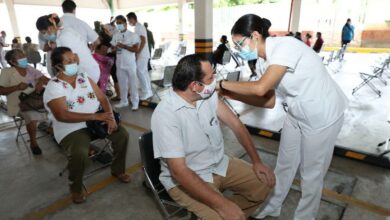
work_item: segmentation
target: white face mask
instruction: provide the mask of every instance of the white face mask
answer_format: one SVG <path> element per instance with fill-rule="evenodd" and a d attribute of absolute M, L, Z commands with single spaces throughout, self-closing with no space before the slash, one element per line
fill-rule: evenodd
<path fill-rule="evenodd" d="M 215 91 L 216 85 L 216 79 L 214 78 L 213 82 L 208 85 L 203 84 L 205 83 L 200 83 L 204 85 L 204 89 L 200 92 L 197 92 L 197 94 L 199 94 L 202 98 L 203 99 L 207 99 L 211 97 Z"/>

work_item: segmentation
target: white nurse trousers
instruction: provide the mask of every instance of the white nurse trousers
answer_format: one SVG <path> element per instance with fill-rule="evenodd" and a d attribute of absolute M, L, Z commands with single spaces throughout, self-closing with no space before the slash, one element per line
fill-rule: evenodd
<path fill-rule="evenodd" d="M 117 73 L 118 81 L 120 89 L 120 93 L 121 103 L 127 103 L 128 101 L 128 97 L 129 87 L 130 89 L 130 98 L 132 105 L 138 107 L 139 102 L 139 98 L 137 86 L 136 66 L 134 65 L 130 65 L 126 67 L 126 69 L 121 68 L 117 68 Z"/>
<path fill-rule="evenodd" d="M 299 168 L 301 179 L 301 188 L 302 194 L 297 208 L 294 215 L 294 220 L 315 220 L 319 208 L 323 185 L 323 181 L 329 167 L 332 158 L 335 142 L 343 124 L 344 117 L 342 116 L 335 122 L 328 127 L 315 130 L 306 129 L 301 127 L 295 119 L 288 115 L 283 126 L 275 173 L 277 182 L 273 192 L 270 196 L 269 200 L 257 217 L 263 216 L 271 213 L 276 214 L 280 214 L 280 210 L 283 202 L 288 194 L 298 168 Z"/>
<path fill-rule="evenodd" d="M 140 83 L 142 91 L 142 98 L 148 98 L 152 96 L 153 95 L 151 87 L 151 83 L 149 74 L 148 69 L 148 60 L 150 59 L 146 58 L 138 57 L 136 63 L 137 61 L 137 73 L 138 79 Z"/>
<path fill-rule="evenodd" d="M 5 59 L 5 50 L 2 48 L 0 48 L 0 61 L 2 68 L 3 68 L 7 67 L 7 63 Z"/>

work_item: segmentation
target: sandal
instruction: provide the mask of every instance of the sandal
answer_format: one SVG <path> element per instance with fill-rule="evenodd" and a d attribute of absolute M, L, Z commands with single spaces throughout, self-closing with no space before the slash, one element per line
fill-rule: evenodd
<path fill-rule="evenodd" d="M 113 176 L 117 178 L 118 178 L 119 181 L 123 183 L 129 183 L 131 180 L 130 176 L 128 174 L 124 173 L 120 174 L 116 174 L 112 173 L 112 177 Z"/>

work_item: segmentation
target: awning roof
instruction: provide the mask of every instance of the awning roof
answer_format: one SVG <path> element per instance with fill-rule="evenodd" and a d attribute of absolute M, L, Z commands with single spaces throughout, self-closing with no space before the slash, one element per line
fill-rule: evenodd
<path fill-rule="evenodd" d="M 170 4 L 174 4 L 178 3 L 178 0 L 114 0 L 112 1 L 117 1 L 118 9 L 124 9 L 142 7 L 158 5 Z M 61 5 L 62 1 L 63 0 L 13 0 L 13 4 L 32 5 L 53 6 L 57 6 Z M 108 5 L 105 0 L 74 0 L 76 3 L 78 7 L 87 8 L 96 8 L 101 9 L 108 8 Z M 0 0 L 0 3 L 4 3 L 4 0 Z M 187 0 L 187 2 L 193 2 L 193 0 Z"/>

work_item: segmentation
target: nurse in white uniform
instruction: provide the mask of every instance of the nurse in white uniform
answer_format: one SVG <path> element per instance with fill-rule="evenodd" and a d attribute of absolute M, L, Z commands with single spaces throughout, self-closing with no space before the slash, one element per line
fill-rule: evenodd
<path fill-rule="evenodd" d="M 118 81 L 119 83 L 121 100 L 119 104 L 115 105 L 116 108 L 120 108 L 125 107 L 129 105 L 127 96 L 130 87 L 130 98 L 132 105 L 132 110 L 134 111 L 138 109 L 139 105 L 139 98 L 138 91 L 137 87 L 136 62 L 135 52 L 137 51 L 140 41 L 138 35 L 134 33 L 127 30 L 127 22 L 125 17 L 121 15 L 116 17 L 116 23 L 118 31 L 113 36 L 111 43 L 115 47 L 116 51 L 116 66 Z"/>
<path fill-rule="evenodd" d="M 68 27 L 66 28 L 61 27 L 61 23 L 60 20 L 56 14 L 51 14 L 46 16 L 42 16 L 36 21 L 36 26 L 40 33 L 49 41 L 56 42 L 56 47 L 66 47 L 70 48 L 73 52 L 77 54 L 80 60 L 79 68 L 81 72 L 85 72 L 94 82 L 98 82 L 100 75 L 100 71 L 99 66 L 95 60 L 92 56 L 91 51 L 82 36 L 72 29 Z"/>
<path fill-rule="evenodd" d="M 291 186 L 298 168 L 300 173 L 302 194 L 297 208 L 294 215 L 294 220 L 314 220 L 318 212 L 323 184 L 323 180 L 331 161 L 335 142 L 343 123 L 344 113 L 347 106 L 347 99 L 340 88 L 330 76 L 322 63 L 321 58 L 309 47 L 292 37 L 270 37 L 268 30 L 271 25 L 270 21 L 253 14 L 249 14 L 241 17 L 234 25 L 231 32 L 232 38 L 240 52 L 240 56 L 245 60 L 264 59 L 266 66 L 266 71 L 258 81 L 250 82 L 239 82 L 221 81 L 218 87 L 222 94 L 249 104 L 260 107 L 273 108 L 275 104 L 275 89 L 283 96 L 288 105 L 287 117 L 284 122 L 275 172 L 277 181 L 274 191 L 265 207 L 259 210 L 255 218 L 261 219 L 267 216 L 279 216 L 282 204 Z"/>
<path fill-rule="evenodd" d="M 141 85 L 142 93 L 141 100 L 146 100 L 152 97 L 153 93 L 151 87 L 151 82 L 148 70 L 148 62 L 150 58 L 150 55 L 147 40 L 147 32 L 145 26 L 138 22 L 136 14 L 133 12 L 129 12 L 127 16 L 128 21 L 131 26 L 134 26 L 134 31 L 140 38 L 140 42 L 139 47 L 137 53 L 137 74 L 139 81 Z"/>

